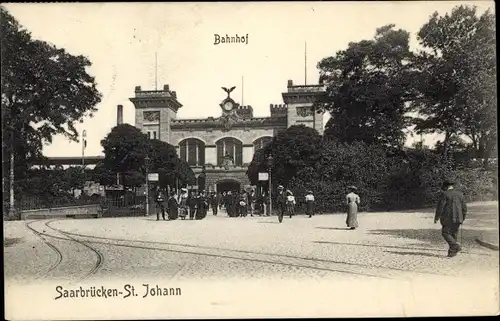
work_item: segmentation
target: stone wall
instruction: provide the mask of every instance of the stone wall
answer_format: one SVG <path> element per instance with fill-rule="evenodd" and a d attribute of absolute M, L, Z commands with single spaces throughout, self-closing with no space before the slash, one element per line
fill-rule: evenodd
<path fill-rule="evenodd" d="M 100 217 L 100 205 L 96 204 L 91 205 L 87 205 L 67 207 L 38 209 L 32 210 L 27 210 L 21 211 L 21 220 L 33 219 L 38 218 L 38 219 L 43 218 L 66 217 L 70 216 L 81 217 Z"/>

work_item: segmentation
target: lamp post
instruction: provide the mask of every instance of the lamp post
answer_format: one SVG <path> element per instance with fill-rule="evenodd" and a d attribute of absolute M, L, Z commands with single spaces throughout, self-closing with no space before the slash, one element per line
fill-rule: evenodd
<path fill-rule="evenodd" d="M 147 155 L 145 158 L 145 163 L 146 181 L 146 216 L 149 216 L 149 176 L 149 161 L 150 159 Z"/>
<path fill-rule="evenodd" d="M 83 183 L 82 194 L 84 193 L 86 180 L 85 169 L 85 159 L 84 159 L 86 144 L 86 130 L 83 130 L 82 135 L 82 165 Z"/>
<path fill-rule="evenodd" d="M 268 157 L 269 175 L 269 215 L 272 215 L 272 185 L 271 176 L 273 159 L 272 155 L 269 155 Z"/>

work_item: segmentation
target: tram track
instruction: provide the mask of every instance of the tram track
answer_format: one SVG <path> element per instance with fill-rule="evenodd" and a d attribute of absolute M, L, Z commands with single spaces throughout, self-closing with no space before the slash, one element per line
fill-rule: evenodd
<path fill-rule="evenodd" d="M 96 261 L 92 268 L 82 277 L 77 280 L 82 281 L 88 278 L 96 273 L 102 267 L 104 260 L 104 255 L 97 249 L 82 241 L 77 239 L 66 232 L 57 228 L 52 227 L 50 224 L 60 220 L 52 220 L 43 224 L 50 229 L 59 233 L 63 235 L 72 241 L 82 245 L 92 251 L 96 256 Z"/>
<path fill-rule="evenodd" d="M 298 264 L 293 263 L 289 264 L 285 262 L 290 260 L 311 263 L 314 265 L 322 264 L 331 265 L 341 265 L 363 269 L 373 269 L 404 273 L 410 273 L 423 275 L 446 276 L 442 273 L 425 272 L 389 267 L 385 267 L 376 265 L 353 263 L 338 261 L 281 254 L 253 251 L 194 245 L 155 241 L 130 240 L 97 236 L 68 232 L 64 233 L 89 239 L 102 240 L 108 242 L 88 241 L 93 243 L 149 250 L 169 251 L 184 254 L 201 255 L 231 259 L 246 260 L 264 263 L 285 265 L 322 270 L 325 270 L 325 268 L 317 268 L 308 264 Z M 343 273 L 356 274 L 364 276 L 384 278 L 389 278 L 393 279 L 395 277 L 385 277 L 378 274 L 365 273 L 326 268 L 326 270 Z M 112 242 L 133 243 L 138 243 L 179 247 L 180 249 L 168 249 L 152 246 L 144 246 L 114 243 Z M 240 254 L 251 255 L 272 258 L 272 260 L 251 258 L 234 255 L 235 253 Z M 230 254 L 216 254 L 204 252 L 202 250 L 226 252 Z M 187 251 L 182 248 L 194 249 L 196 251 Z"/>
<path fill-rule="evenodd" d="M 61 263 L 63 259 L 63 256 L 61 251 L 54 245 L 50 242 L 46 240 L 44 236 L 48 235 L 44 233 L 41 233 L 35 229 L 30 225 L 37 221 L 32 221 L 30 222 L 26 222 L 25 225 L 32 233 L 42 240 L 44 244 L 45 244 L 52 250 L 56 253 L 56 259 L 55 261 L 47 271 L 42 275 L 35 278 L 35 280 L 46 276 L 58 267 Z"/>

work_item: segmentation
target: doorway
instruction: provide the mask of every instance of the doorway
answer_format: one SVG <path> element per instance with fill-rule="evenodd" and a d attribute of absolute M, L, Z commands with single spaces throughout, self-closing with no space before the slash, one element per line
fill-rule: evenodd
<path fill-rule="evenodd" d="M 225 180 L 217 183 L 217 193 L 221 193 L 231 191 L 232 193 L 239 192 L 241 189 L 241 184 L 238 182 L 234 180 Z"/>

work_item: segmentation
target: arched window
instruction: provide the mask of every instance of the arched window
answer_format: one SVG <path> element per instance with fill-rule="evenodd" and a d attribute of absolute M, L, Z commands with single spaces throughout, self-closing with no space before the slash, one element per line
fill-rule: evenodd
<path fill-rule="evenodd" d="M 205 144 L 201 140 L 194 138 L 189 138 L 180 142 L 179 145 L 180 158 L 187 162 L 191 166 L 201 166 L 205 165 Z"/>
<path fill-rule="evenodd" d="M 242 146 L 242 142 L 237 139 L 233 138 L 223 138 L 216 142 L 217 152 L 217 162 L 218 166 L 223 166 L 226 158 L 229 158 L 235 166 L 242 166 L 243 157 Z"/>
<path fill-rule="evenodd" d="M 265 147 L 268 144 L 272 141 L 272 137 L 268 136 L 264 137 L 263 137 L 256 139 L 253 143 L 254 149 L 254 153 L 258 150 Z"/>

